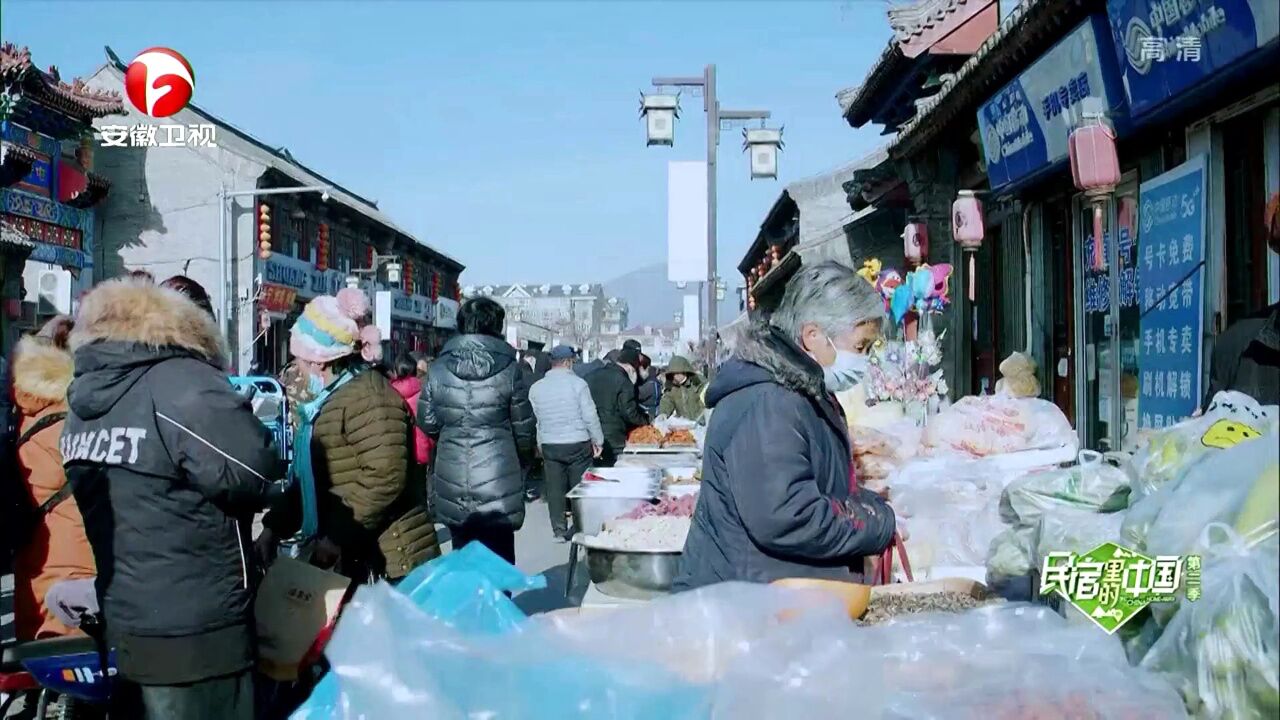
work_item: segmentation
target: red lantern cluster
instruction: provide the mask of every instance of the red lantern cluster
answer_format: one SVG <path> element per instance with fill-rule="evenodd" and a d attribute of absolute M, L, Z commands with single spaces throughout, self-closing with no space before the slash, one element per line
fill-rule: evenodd
<path fill-rule="evenodd" d="M 413 288 L 413 284 L 412 280 L 413 276 L 413 266 L 411 258 L 405 258 L 403 262 L 402 275 L 402 286 L 406 292 L 412 293 Z"/>
<path fill-rule="evenodd" d="M 374 266 L 376 252 L 373 245 L 371 244 L 366 245 L 366 259 L 364 268 L 373 268 Z"/>
<path fill-rule="evenodd" d="M 329 226 L 325 223 L 320 223 L 317 232 L 317 251 L 316 268 L 321 271 L 327 271 L 328 267 L 329 249 Z"/>
<path fill-rule="evenodd" d="M 269 205 L 265 203 L 260 203 L 258 211 L 258 224 L 259 256 L 263 261 L 268 259 L 272 256 L 271 211 Z"/>
<path fill-rule="evenodd" d="M 433 302 L 439 299 L 440 283 L 441 285 L 440 275 L 438 272 L 432 272 L 432 279 L 430 295 Z"/>

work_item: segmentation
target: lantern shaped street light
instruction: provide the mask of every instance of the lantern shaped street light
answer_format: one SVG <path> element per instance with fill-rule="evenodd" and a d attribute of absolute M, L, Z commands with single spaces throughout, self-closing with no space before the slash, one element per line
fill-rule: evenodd
<path fill-rule="evenodd" d="M 679 116 L 679 99 L 678 95 L 655 93 L 646 94 L 641 92 L 640 115 L 645 119 L 647 146 L 672 146 L 674 142 L 674 127 L 675 121 Z"/>
<path fill-rule="evenodd" d="M 402 274 L 402 266 L 399 262 L 393 261 L 386 264 L 387 279 L 389 284 L 397 285 L 401 282 Z"/>
<path fill-rule="evenodd" d="M 763 178 L 776 179 L 778 172 L 778 152 L 783 147 L 782 134 L 782 129 L 758 128 L 743 130 L 744 139 L 743 150 L 750 153 L 751 179 Z"/>
<path fill-rule="evenodd" d="M 707 158 L 707 246 L 708 266 L 706 284 L 707 336 L 717 338 L 717 297 L 722 297 L 724 292 L 718 280 L 717 265 L 717 184 L 716 180 L 717 152 L 722 129 L 751 121 L 766 121 L 772 116 L 768 110 L 731 110 L 722 108 L 717 95 L 716 66 L 709 63 L 700 76 L 673 76 L 653 77 L 652 84 L 658 92 L 642 95 L 641 112 L 646 118 L 648 145 L 668 145 L 674 144 L 674 128 L 664 120 L 674 120 L 678 115 L 678 97 L 663 92 L 675 88 L 696 88 L 701 94 L 706 120 Z M 781 146 L 781 130 L 762 129 L 769 133 L 761 138 L 769 148 L 761 147 L 763 166 L 758 166 L 753 147 L 752 177 L 777 177 L 777 151 Z M 715 345 L 713 341 L 706 346 L 709 361 L 715 361 Z"/>

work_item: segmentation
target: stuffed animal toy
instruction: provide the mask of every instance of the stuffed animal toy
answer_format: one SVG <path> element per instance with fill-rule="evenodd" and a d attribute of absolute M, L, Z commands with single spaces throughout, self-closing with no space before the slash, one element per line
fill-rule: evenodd
<path fill-rule="evenodd" d="M 1031 398 L 1040 396 L 1041 388 L 1036 375 L 1037 366 L 1033 360 L 1025 354 L 1020 352 L 1014 352 L 998 366 L 1002 378 L 996 382 L 995 392 L 1019 398 Z"/>

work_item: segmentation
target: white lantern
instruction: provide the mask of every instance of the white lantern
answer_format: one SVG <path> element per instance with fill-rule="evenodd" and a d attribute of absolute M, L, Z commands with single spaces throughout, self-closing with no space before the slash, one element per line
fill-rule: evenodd
<path fill-rule="evenodd" d="M 348 275 L 345 279 L 345 283 L 347 288 L 354 289 L 359 289 L 360 285 L 360 282 L 358 277 L 354 275 Z"/>
<path fill-rule="evenodd" d="M 674 144 L 674 124 L 679 112 L 679 100 L 677 95 L 657 94 L 646 94 L 642 93 L 640 114 L 645 119 L 647 146 L 655 145 L 670 146 Z"/>
<path fill-rule="evenodd" d="M 750 152 L 751 179 L 762 178 L 776 179 L 778 172 L 778 152 L 783 146 L 782 129 L 758 128 L 756 129 L 744 129 L 744 151 Z"/>
<path fill-rule="evenodd" d="M 387 266 L 387 279 L 389 284 L 399 284 L 401 280 L 402 270 L 401 264 L 397 262 L 390 262 Z"/>

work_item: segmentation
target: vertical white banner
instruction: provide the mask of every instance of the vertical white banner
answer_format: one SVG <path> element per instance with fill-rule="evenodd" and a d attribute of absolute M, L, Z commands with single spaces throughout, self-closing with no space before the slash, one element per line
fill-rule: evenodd
<path fill-rule="evenodd" d="M 374 316 L 375 324 L 381 333 L 383 339 L 390 339 L 391 335 L 392 303 L 392 295 L 390 291 L 376 291 L 374 297 Z"/>
<path fill-rule="evenodd" d="M 707 224 L 708 220 L 707 193 L 707 164 L 702 161 L 673 161 L 668 164 L 667 232 L 668 236 L 668 280 L 672 282 L 704 282 L 708 276 Z"/>
<path fill-rule="evenodd" d="M 683 303 L 681 337 L 681 341 L 699 342 L 702 334 L 701 329 L 700 294 L 695 292 L 683 295 Z"/>

